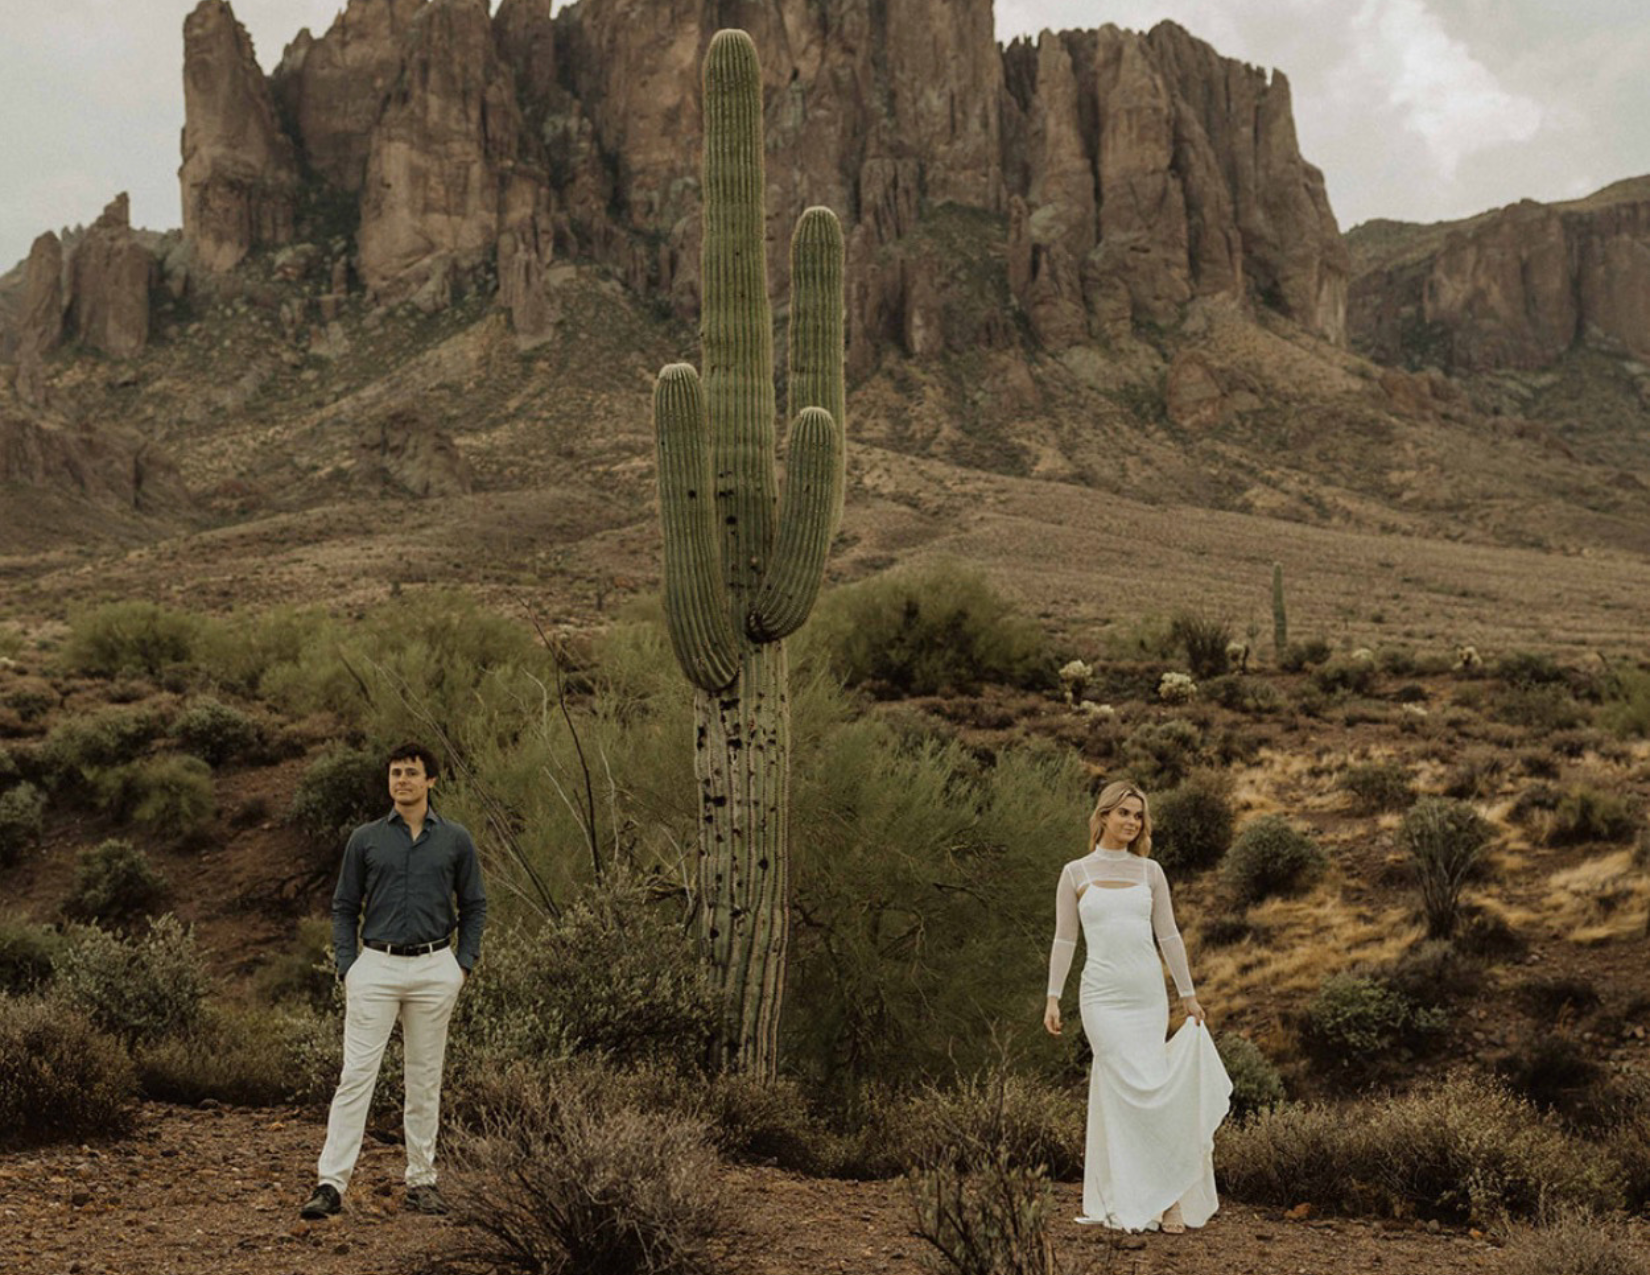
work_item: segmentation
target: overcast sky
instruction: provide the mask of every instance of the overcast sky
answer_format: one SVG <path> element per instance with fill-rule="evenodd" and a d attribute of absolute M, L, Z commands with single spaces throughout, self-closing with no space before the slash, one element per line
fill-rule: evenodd
<path fill-rule="evenodd" d="M 1582 195 L 1620 178 L 1650 173 L 1650 5 L 1641 0 L 1097 0 L 996 0 L 998 38 L 1107 22 L 1142 30 L 1170 17 L 1226 55 L 1288 73 L 1303 152 L 1326 173 L 1331 202 L 1343 229 L 1373 216 L 1428 221 L 1467 215 L 1525 197 L 1552 201 Z M 116 192 L 130 192 L 134 223 L 160 230 L 180 225 L 177 171 L 182 120 L 181 27 L 194 0 L 0 0 L 0 271 L 23 256 L 38 232 L 92 220 Z M 337 0 L 233 0 L 267 71 L 301 26 L 323 32 L 339 7 Z"/>

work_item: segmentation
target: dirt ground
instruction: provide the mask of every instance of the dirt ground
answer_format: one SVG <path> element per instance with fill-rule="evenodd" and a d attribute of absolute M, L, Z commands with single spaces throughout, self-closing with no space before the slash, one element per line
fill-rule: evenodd
<path fill-rule="evenodd" d="M 402 1211 L 401 1148 L 368 1140 L 342 1216 L 319 1223 L 304 1223 L 296 1212 L 309 1187 L 324 1128 L 314 1114 L 290 1110 L 194 1109 L 146 1103 L 133 1136 L 123 1142 L 15 1153 L 0 1157 L 0 1270 L 9 1275 L 416 1275 L 463 1237 L 457 1222 Z M 1303 1217 L 1227 1203 L 1205 1229 L 1182 1236 L 1117 1236 L 1074 1225 L 1081 1190 L 1074 1184 L 1059 1185 L 1055 1248 L 1075 1272 L 1114 1275 L 1335 1275 L 1371 1271 L 1434 1275 L 1499 1270 L 1503 1254 L 1492 1236 L 1404 1224 Z M 718 1257 L 728 1275 L 916 1275 L 925 1269 L 922 1243 L 910 1234 L 908 1200 L 901 1183 L 815 1180 L 763 1167 L 733 1166 L 723 1172 L 735 1228 Z"/>

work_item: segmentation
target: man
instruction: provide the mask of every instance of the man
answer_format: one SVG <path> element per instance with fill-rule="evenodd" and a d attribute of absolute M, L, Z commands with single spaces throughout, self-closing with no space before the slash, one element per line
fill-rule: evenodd
<path fill-rule="evenodd" d="M 397 747 L 388 758 L 388 788 L 395 808 L 383 818 L 358 827 L 348 840 L 332 907 L 337 972 L 346 994 L 343 1069 L 329 1115 L 327 1138 L 318 1163 L 318 1184 L 300 1214 L 312 1220 L 338 1213 L 356 1162 L 382 1056 L 395 1023 L 401 1021 L 405 1060 L 405 1115 L 407 1207 L 417 1212 L 444 1213 L 447 1208 L 435 1185 L 434 1157 L 439 1117 L 439 1096 L 448 1025 L 460 988 L 479 956 L 486 903 L 475 846 L 467 829 L 438 815 L 428 802 L 439 772 L 435 756 L 416 742 Z M 458 928 L 456 952 L 451 935 Z"/>

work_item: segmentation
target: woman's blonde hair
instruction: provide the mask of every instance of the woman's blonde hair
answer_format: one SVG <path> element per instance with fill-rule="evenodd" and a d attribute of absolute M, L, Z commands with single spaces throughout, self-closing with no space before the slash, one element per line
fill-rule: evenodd
<path fill-rule="evenodd" d="M 1149 858 L 1152 844 L 1152 824 L 1148 799 L 1144 791 L 1129 780 L 1113 781 L 1103 788 L 1089 819 L 1089 836 L 1088 849 L 1092 853 L 1098 844 L 1106 816 L 1128 798 L 1133 797 L 1140 801 L 1142 809 L 1141 830 L 1127 847 L 1130 852 L 1144 858 Z"/>

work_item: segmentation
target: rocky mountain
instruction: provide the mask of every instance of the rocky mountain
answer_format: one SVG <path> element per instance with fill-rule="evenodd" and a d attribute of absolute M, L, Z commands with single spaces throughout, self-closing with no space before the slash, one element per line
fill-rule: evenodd
<path fill-rule="evenodd" d="M 1584 200 L 1548 205 L 1528 200 L 1463 221 L 1424 226 L 1379 220 L 1357 228 L 1348 238 L 1355 266 L 1347 321 L 1353 346 L 1383 362 L 1471 373 L 1547 367 L 1581 344 L 1650 361 L 1650 177 L 1619 182 Z"/>
<path fill-rule="evenodd" d="M 1040 343 L 1054 347 L 1084 342 L 1137 320 L 1165 323 L 1193 296 L 1257 297 L 1331 340 L 1343 339 L 1348 262 L 1318 173 L 1298 153 L 1287 80 L 1229 60 L 1170 23 L 1143 35 L 1107 27 L 997 46 L 990 0 L 890 6 L 863 0 L 785 0 L 775 5 L 584 0 L 551 18 L 547 0 L 505 0 L 491 17 L 486 0 L 353 0 L 321 37 L 301 32 L 267 81 L 226 0 L 203 0 L 185 23 L 184 237 L 201 272 L 221 275 L 258 246 L 280 246 L 316 229 L 302 211 L 322 209 L 355 233 L 351 268 L 371 298 L 439 310 L 476 283 L 492 287 L 524 336 L 539 335 L 555 311 L 543 292 L 546 267 L 559 256 L 601 261 L 684 316 L 697 309 L 699 60 L 719 25 L 747 24 L 765 56 L 771 212 L 776 238 L 813 202 L 832 206 L 850 231 L 856 269 L 850 327 L 861 373 L 889 348 L 920 356 L 1008 341 L 1012 311 L 1023 312 Z M 946 260 L 921 234 L 928 211 L 947 204 L 983 214 L 972 252 L 1007 256 L 1010 297 L 981 296 L 968 261 Z M 776 298 L 785 296 L 787 267 L 781 257 L 771 271 Z"/>

